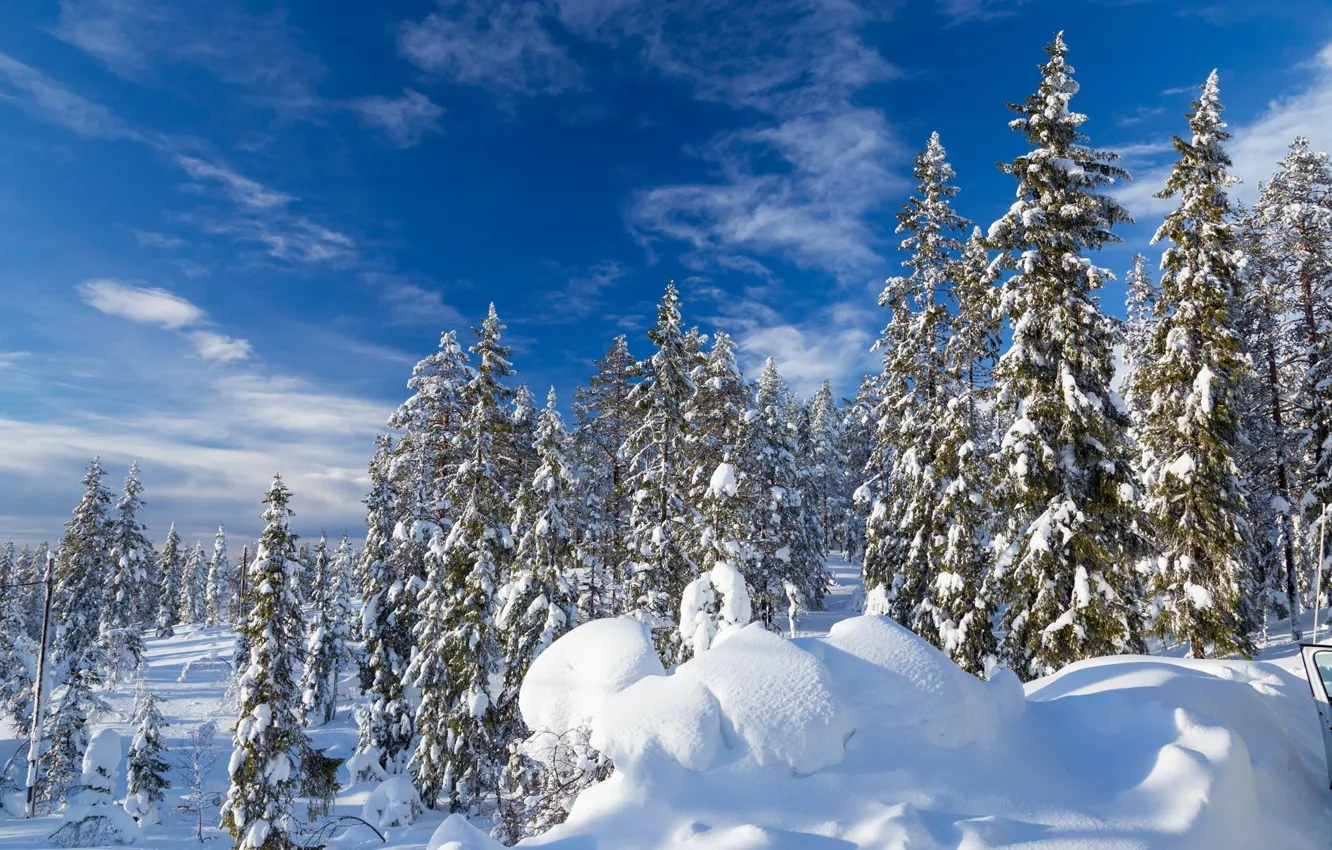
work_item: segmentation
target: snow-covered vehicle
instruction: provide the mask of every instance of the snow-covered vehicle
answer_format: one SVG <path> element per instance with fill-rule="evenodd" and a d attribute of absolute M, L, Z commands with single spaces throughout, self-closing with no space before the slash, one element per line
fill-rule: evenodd
<path fill-rule="evenodd" d="M 1332 787 L 1332 645 L 1320 644 L 1302 644 L 1301 649 L 1303 661 L 1313 697 L 1316 703 L 1329 772 L 1329 786 Z"/>

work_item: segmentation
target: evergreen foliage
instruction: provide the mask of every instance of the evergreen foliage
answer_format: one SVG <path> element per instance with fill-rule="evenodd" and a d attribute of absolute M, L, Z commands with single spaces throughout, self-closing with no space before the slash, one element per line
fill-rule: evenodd
<path fill-rule="evenodd" d="M 1012 329 L 1012 344 L 997 362 L 998 409 L 1006 424 L 1001 444 L 998 495 L 1006 546 L 995 567 L 1007 606 L 1003 620 L 1005 661 L 1023 679 L 1033 679 L 1079 659 L 1142 649 L 1131 567 L 1143 547 L 1127 434 L 1129 416 L 1110 386 L 1115 325 L 1101 311 L 1095 294 L 1111 276 L 1082 255 L 1119 240 L 1111 228 L 1131 218 L 1117 201 L 1098 190 L 1128 178 L 1111 154 L 1087 147 L 1079 127 L 1087 118 L 1068 109 L 1077 90 L 1061 33 L 1049 46 L 1038 92 L 1010 108 L 1019 115 L 1009 126 L 1023 133 L 1032 148 L 1001 169 L 1017 178 L 1017 202 L 991 228 L 988 236 L 1001 253 L 997 263 L 1012 272 L 1002 285 L 1001 307 Z"/>
<path fill-rule="evenodd" d="M 1191 139 L 1174 138 L 1179 158 L 1159 198 L 1179 197 L 1179 205 L 1165 220 L 1153 239 L 1172 242 L 1163 257 L 1158 319 L 1143 367 L 1136 376 L 1135 393 L 1148 401 L 1140 438 L 1147 509 L 1162 557 L 1152 588 L 1160 607 L 1154 626 L 1155 633 L 1189 643 L 1191 655 L 1252 653 L 1240 596 L 1251 545 L 1245 491 L 1236 460 L 1243 438 L 1239 425 L 1238 392 L 1247 367 L 1234 326 L 1241 285 L 1237 236 L 1229 219 L 1231 211 L 1225 188 L 1235 182 L 1223 144 L 1230 136 L 1223 121 L 1214 71 L 1189 116 Z"/>
<path fill-rule="evenodd" d="M 300 600 L 297 591 L 301 570 L 298 560 L 297 537 L 289 528 L 291 493 L 277 475 L 265 498 L 264 529 L 248 572 L 251 608 L 241 628 L 250 648 L 249 664 L 239 680 L 239 718 L 233 734 L 234 751 L 229 765 L 230 786 L 222 811 L 222 823 L 236 841 L 237 850 L 291 850 L 299 846 L 294 834 L 293 805 L 301 779 L 300 761 L 310 747 L 300 717 L 300 698 L 296 676 L 302 645 Z"/>

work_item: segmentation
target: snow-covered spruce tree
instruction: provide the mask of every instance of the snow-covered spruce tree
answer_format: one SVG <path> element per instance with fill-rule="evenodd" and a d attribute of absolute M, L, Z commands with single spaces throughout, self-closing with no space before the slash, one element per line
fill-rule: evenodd
<path fill-rule="evenodd" d="M 310 746 L 301 722 L 296 672 L 302 650 L 300 600 L 294 588 L 300 574 L 296 536 L 289 527 L 291 493 L 277 475 L 265 497 L 265 527 L 248 570 L 249 610 L 241 629 L 250 647 L 249 665 L 240 678 L 239 717 L 233 734 L 234 751 L 229 764 L 230 787 L 222 810 L 222 824 L 237 842 L 237 850 L 289 850 L 299 846 L 293 835 L 293 805 L 300 783 L 300 762 Z"/>
<path fill-rule="evenodd" d="M 1140 423 L 1147 402 L 1134 394 L 1135 375 L 1146 360 L 1156 320 L 1155 311 L 1160 289 L 1146 267 L 1146 258 L 1140 253 L 1133 256 L 1133 266 L 1126 276 L 1128 293 L 1124 334 L 1123 353 L 1126 375 L 1124 385 L 1124 397 L 1135 427 Z"/>
<path fill-rule="evenodd" d="M 205 592 L 205 625 L 210 628 L 229 621 L 229 613 L 232 603 L 231 587 L 232 583 L 231 566 L 227 552 L 227 540 L 224 526 L 219 526 L 214 542 L 213 552 L 208 564 Z"/>
<path fill-rule="evenodd" d="M 879 430 L 876 456 L 892 460 L 878 472 L 883 503 L 875 509 L 868 533 L 873 545 L 867 550 L 866 574 L 877 579 L 866 585 L 877 608 L 886 606 L 886 613 L 936 645 L 941 642 L 935 627 L 938 604 L 935 598 L 939 548 L 947 530 L 933 510 L 941 498 L 942 479 L 934 465 L 951 416 L 946 405 L 955 392 L 944 359 L 944 346 L 950 322 L 946 301 L 959 270 L 958 256 L 963 248 L 959 235 L 970 225 L 950 205 L 958 189 L 951 184 L 954 174 L 936 132 L 916 157 L 913 174 L 919 186 L 898 214 L 898 231 L 907 233 L 899 248 L 910 255 L 902 264 L 910 273 L 889 279 L 879 301 L 896 311 L 878 347 L 884 351 L 883 386 L 900 388 L 900 394 L 884 397 L 880 421 L 893 427 Z M 888 348 L 891 335 L 897 343 Z"/>
<path fill-rule="evenodd" d="M 832 391 L 830 382 L 826 379 L 812 400 L 810 408 L 810 437 L 811 443 L 810 470 L 813 505 L 818 510 L 820 528 L 823 534 L 823 547 L 826 551 L 838 546 L 841 540 L 840 532 L 849 500 L 847 488 L 847 460 L 842 437 L 842 416 Z"/>
<path fill-rule="evenodd" d="M 626 566 L 631 556 L 628 544 L 631 501 L 630 466 L 620 450 L 635 427 L 637 412 L 629 396 L 639 367 L 629 351 L 626 336 L 620 335 L 613 340 L 604 357 L 595 363 L 596 372 L 590 377 L 586 388 L 580 386 L 574 393 L 575 431 L 573 437 L 574 450 L 587 474 L 579 477 L 580 507 L 587 504 L 596 512 L 598 520 L 591 529 L 579 529 L 581 547 L 591 558 L 585 587 L 580 595 L 580 606 L 589 618 L 622 613 L 625 609 L 625 591 Z M 593 540 L 586 539 L 590 530 Z"/>
<path fill-rule="evenodd" d="M 1020 116 L 1009 125 L 1024 134 L 1033 148 L 1002 168 L 1018 180 L 1017 201 L 990 229 L 989 238 L 1002 253 L 995 263 L 1012 270 L 1001 291 L 1001 307 L 1012 329 L 1012 344 L 995 365 L 999 410 L 1007 425 L 1001 442 L 998 496 L 1006 547 L 997 561 L 996 574 L 1004 583 L 1003 653 L 1010 667 L 1026 681 L 1080 659 L 1143 649 L 1129 570 L 1142 546 L 1127 432 L 1129 417 L 1111 388 L 1115 324 L 1102 314 L 1095 293 L 1111 275 L 1082 256 L 1118 239 L 1110 228 L 1130 218 L 1119 202 L 1097 190 L 1127 177 L 1112 154 L 1086 147 L 1079 127 L 1087 117 L 1069 110 L 1069 100 L 1079 89 L 1065 60 L 1066 48 L 1061 34 L 1049 46 L 1038 92 L 1011 108 Z"/>
<path fill-rule="evenodd" d="M 1238 216 L 1239 236 L 1245 256 L 1243 294 L 1239 309 L 1236 331 L 1252 367 L 1243 376 L 1236 396 L 1241 428 L 1246 438 L 1236 458 L 1249 492 L 1248 519 L 1255 542 L 1250 583 L 1255 585 L 1244 592 L 1252 598 L 1253 614 L 1261 626 L 1262 636 L 1266 644 L 1269 614 L 1289 620 L 1293 640 L 1301 640 L 1293 495 L 1300 467 L 1291 425 L 1295 409 L 1290 390 L 1302 388 L 1304 381 L 1289 352 L 1283 319 L 1285 299 L 1252 213 Z"/>
<path fill-rule="evenodd" d="M 397 618 L 388 597 L 400 584 L 392 572 L 394 536 L 394 497 L 388 476 L 394 448 L 388 436 L 379 436 L 369 470 L 371 489 L 365 501 L 367 508 L 367 537 L 361 553 L 362 595 L 361 622 L 363 645 L 360 672 L 362 690 L 368 699 L 357 715 L 359 740 L 356 754 L 347 766 L 356 778 L 381 778 L 404 771 L 409 756 L 414 732 L 411 710 L 405 697 L 406 671 L 412 640 L 410 633 Z"/>
<path fill-rule="evenodd" d="M 328 558 L 326 535 L 322 535 L 316 550 L 317 575 L 312 585 L 313 594 L 312 605 L 314 618 L 306 642 L 305 665 L 300 683 L 306 725 L 323 725 L 332 721 L 336 713 L 337 689 L 340 674 L 350 663 L 347 590 L 347 576 L 351 560 L 350 543 L 345 536 L 334 561 Z"/>
<path fill-rule="evenodd" d="M 173 523 L 170 527 L 159 562 L 160 583 L 157 602 L 158 610 L 156 625 L 156 633 L 159 638 L 167 638 L 174 635 L 174 627 L 181 621 L 179 616 L 181 591 L 180 584 L 184 567 L 183 555 L 181 549 L 181 541 Z"/>
<path fill-rule="evenodd" d="M 108 680 L 113 685 L 120 680 L 123 674 L 136 668 L 142 660 L 143 652 L 141 611 L 148 601 L 140 598 L 142 584 L 147 572 L 147 559 L 152 546 L 137 516 L 143 504 L 140 495 L 143 489 L 138 479 L 137 463 L 133 463 L 125 480 L 123 494 L 111 523 L 109 560 L 111 572 L 105 579 L 99 628 L 99 643 L 105 653 Z"/>
<path fill-rule="evenodd" d="M 749 522 L 754 516 L 741 499 L 736 469 L 728 458 L 716 465 L 700 505 L 703 573 L 686 587 L 682 595 L 680 615 L 681 659 L 685 660 L 708 649 L 722 630 L 731 626 L 743 626 L 752 620 L 752 603 L 745 580 L 738 566 L 744 565 L 751 556 L 747 540 L 750 533 Z"/>
<path fill-rule="evenodd" d="M 1276 173 L 1263 185 L 1253 213 L 1259 251 L 1263 259 L 1263 271 L 1291 321 L 1284 344 L 1288 368 L 1301 370 L 1289 384 L 1294 421 L 1291 425 L 1306 435 L 1303 464 L 1306 491 L 1301 503 L 1306 527 L 1315 538 L 1320 534 L 1319 521 L 1332 499 L 1332 446 L 1327 442 L 1332 432 L 1332 308 L 1332 165 L 1327 154 L 1312 150 L 1306 137 L 1295 138 Z"/>
<path fill-rule="evenodd" d="M 520 501 L 531 501 L 524 498 L 524 489 L 530 485 L 535 468 L 538 462 L 534 448 L 539 415 L 535 398 L 527 386 L 523 383 L 515 390 L 510 406 L 508 428 L 503 436 L 504 440 L 502 452 L 505 491 L 516 495 Z M 513 518 L 516 524 L 511 530 L 516 540 L 525 533 L 527 524 L 534 515 L 534 511 L 529 510 Z"/>
<path fill-rule="evenodd" d="M 0 550 L 0 584 L 6 585 L 5 595 L 0 600 L 0 714 L 9 718 L 18 730 L 30 729 L 32 714 L 32 689 L 37 650 L 37 645 L 27 631 L 25 606 L 26 599 L 18 584 L 24 580 L 19 574 L 19 564 L 14 555 L 13 540 L 6 540 Z"/>
<path fill-rule="evenodd" d="M 497 707 L 502 717 L 499 733 L 510 747 L 502 786 L 502 810 L 525 806 L 528 760 L 520 744 L 529 736 L 518 711 L 518 692 L 535 657 L 576 624 L 578 615 L 572 576 L 577 563 L 570 520 L 570 500 L 574 484 L 564 455 L 568 436 L 557 408 L 554 388 L 549 391 L 547 405 L 539 418 L 534 448 L 537 462 L 528 490 L 532 495 L 530 520 L 517 546 L 512 578 L 500 592 L 502 603 L 495 623 L 502 636 L 504 660 L 504 690 Z"/>
<path fill-rule="evenodd" d="M 956 309 L 944 355 L 954 394 L 947 400 L 947 425 L 933 465 L 941 479 L 940 499 L 934 509 L 939 527 L 947 530 L 934 587 L 934 630 L 940 648 L 964 669 L 978 676 L 986 675 L 998 657 L 998 646 L 992 623 L 998 609 L 998 589 L 991 577 L 993 563 L 990 533 L 992 500 L 989 491 L 994 472 L 990 463 L 992 427 L 986 412 L 992 396 L 988 375 L 998 353 L 999 331 L 995 308 L 997 293 L 980 233 L 976 229 L 965 245 L 959 272 L 952 283 Z"/>
<path fill-rule="evenodd" d="M 202 623 L 204 618 L 206 570 L 203 546 L 199 540 L 190 548 L 181 570 L 179 619 L 181 623 L 190 624 Z"/>
<path fill-rule="evenodd" d="M 25 544 L 17 556 L 17 577 L 27 585 L 19 590 L 22 600 L 26 632 L 35 642 L 39 639 L 42 626 L 42 619 L 44 611 L 44 590 L 45 564 L 50 547 L 46 542 L 35 547 Z"/>
<path fill-rule="evenodd" d="M 502 591 L 503 604 L 496 622 L 504 641 L 506 705 L 515 701 L 524 676 L 536 656 L 578 621 L 571 576 L 577 565 L 569 517 L 572 482 L 565 456 L 568 436 L 556 405 L 554 388 L 549 391 L 546 408 L 539 417 L 534 447 L 537 463 L 530 486 L 534 509 L 526 531 L 518 541 L 512 579 Z"/>
<path fill-rule="evenodd" d="M 1179 197 L 1179 206 L 1166 219 L 1153 239 L 1172 242 L 1163 257 L 1159 318 L 1144 365 L 1136 376 L 1135 393 L 1149 401 L 1140 432 L 1147 509 L 1162 558 L 1152 589 L 1161 608 L 1153 628 L 1157 634 L 1189 643 L 1191 656 L 1247 654 L 1253 650 L 1241 612 L 1240 590 L 1253 543 L 1246 515 L 1246 494 L 1235 459 L 1243 441 L 1235 398 L 1247 367 L 1235 329 L 1241 282 L 1236 238 L 1225 188 L 1237 181 L 1227 171 L 1230 161 L 1222 145 L 1227 138 L 1214 71 L 1189 116 L 1191 139 L 1174 138 L 1179 158 L 1159 198 Z"/>
<path fill-rule="evenodd" d="M 65 533 L 57 552 L 56 571 L 51 621 L 55 626 L 52 657 L 56 664 L 67 670 L 86 665 L 101 666 L 102 656 L 98 644 L 99 626 L 103 586 L 110 571 L 111 525 L 109 514 L 111 495 L 102 482 L 105 474 L 97 458 L 93 458 L 83 479 L 84 493 L 65 529 Z"/>
<path fill-rule="evenodd" d="M 409 668 L 408 679 L 422 692 L 415 725 L 420 736 L 409 767 L 424 804 L 433 808 L 443 803 L 453 810 L 474 810 L 488 800 L 498 803 L 501 771 L 508 742 L 503 740 L 496 684 L 503 674 L 504 660 L 493 616 L 498 577 L 507 572 L 513 546 L 507 513 L 510 495 L 504 491 L 498 452 L 509 424 L 505 406 L 511 392 L 501 381 L 513 373 L 507 358 L 511 350 L 499 342 L 504 329 L 492 305 L 471 348 L 477 370 L 465 393 L 470 411 L 462 436 L 471 454 L 461 463 L 449 483 L 448 496 L 455 515 L 449 532 L 437 531 L 429 546 L 427 579 L 419 597 L 421 616 L 414 633 L 419 648 Z"/>
<path fill-rule="evenodd" d="M 42 736 L 44 748 L 39 758 L 39 778 L 38 797 L 52 807 L 66 801 L 67 792 L 81 775 L 81 762 L 89 741 L 88 724 L 93 714 L 108 708 L 93 692 L 93 688 L 101 679 L 94 663 L 95 653 L 90 650 L 83 654 L 64 657 L 54 672 L 54 680 L 59 684 L 53 689 L 51 706 Z"/>
<path fill-rule="evenodd" d="M 753 597 L 754 614 L 771 628 L 781 599 L 791 596 L 791 587 L 807 610 L 821 609 L 828 580 L 815 508 L 805 504 L 801 494 L 806 490 L 807 469 L 796 446 L 797 402 L 778 372 L 774 359 L 768 358 L 758 380 L 754 413 L 746 430 L 747 448 L 741 453 L 742 463 L 749 467 L 740 478 L 740 494 L 750 512 L 750 552 L 738 568 L 742 570 Z"/>
<path fill-rule="evenodd" d="M 851 495 L 843 520 L 842 533 L 842 547 L 848 560 L 863 562 L 867 525 L 874 500 L 872 494 L 876 481 L 870 471 L 877 428 L 875 414 L 878 391 L 877 375 L 866 375 L 862 379 L 854 399 L 843 399 L 842 432 L 846 455 L 847 488 Z"/>
<path fill-rule="evenodd" d="M 695 368 L 692 378 L 694 389 L 683 411 L 689 429 L 686 439 L 690 469 L 688 503 L 691 510 L 703 518 L 704 533 L 691 541 L 688 549 L 691 560 L 705 566 L 717 541 L 706 529 L 717 529 L 715 511 L 709 511 L 713 501 L 710 484 L 720 464 L 729 464 L 733 475 L 737 474 L 738 452 L 742 450 L 746 413 L 752 409 L 752 397 L 734 357 L 734 344 L 723 330 L 713 336 L 713 345 L 703 364 Z M 732 533 L 723 534 L 727 539 L 744 540 L 747 535 L 734 528 Z"/>
<path fill-rule="evenodd" d="M 641 365 L 641 381 L 634 386 L 629 397 L 637 412 L 637 427 L 630 433 L 621 451 L 629 463 L 633 501 L 628 538 L 630 543 L 629 608 L 652 630 L 660 655 L 669 661 L 675 656 L 678 645 L 676 618 L 684 587 L 694 578 L 695 566 L 687 554 L 693 516 L 688 507 L 689 475 L 684 410 L 694 386 L 689 374 L 693 357 L 682 333 L 678 291 L 672 281 L 659 304 L 657 322 L 648 335 L 657 351 Z"/>
<path fill-rule="evenodd" d="M 132 720 L 135 726 L 135 734 L 129 750 L 127 765 L 127 793 L 124 803 L 125 810 L 142 826 L 159 823 L 157 806 L 165 799 L 164 790 L 172 786 L 166 777 L 171 765 L 163 757 L 167 750 L 161 730 L 170 725 L 165 722 L 158 705 L 158 696 L 149 693 L 143 698 Z"/>

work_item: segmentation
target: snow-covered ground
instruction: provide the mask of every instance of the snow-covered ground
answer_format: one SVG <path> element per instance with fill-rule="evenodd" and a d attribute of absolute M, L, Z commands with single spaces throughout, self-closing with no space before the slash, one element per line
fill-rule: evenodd
<path fill-rule="evenodd" d="M 801 637 L 791 642 L 752 627 L 731 632 L 703 655 L 668 674 L 638 641 L 635 625 L 592 625 L 565 637 L 539 661 L 549 675 L 524 698 L 524 712 L 537 705 L 546 724 L 590 723 L 597 742 L 617 763 L 612 778 L 581 795 L 568 823 L 524 844 L 568 850 L 760 850 L 982 850 L 986 848 L 1275 848 L 1299 850 L 1332 846 L 1332 803 L 1316 718 L 1297 651 L 1280 623 L 1258 661 L 1195 661 L 1163 656 L 1102 659 L 1078 664 L 1023 689 L 1011 676 L 985 684 L 962 673 L 918 639 L 884 619 L 857 617 L 859 586 L 850 564 L 832 563 L 838 583 L 826 611 L 803 615 L 797 625 Z M 210 791 L 223 793 L 232 709 L 226 690 L 233 639 L 224 630 L 186 628 L 169 640 L 150 639 L 141 688 L 162 698 L 168 746 L 177 751 L 187 731 L 208 719 L 220 723 Z M 497 846 L 456 820 L 432 843 L 444 815 L 428 812 L 416 825 L 387 830 L 388 844 L 360 825 L 333 838 L 330 848 L 493 850 Z M 158 826 L 143 833 L 134 846 L 175 850 L 196 846 L 191 815 L 175 810 L 183 790 L 176 774 Z M 53 815 L 31 821 L 0 814 L 0 850 L 42 849 L 62 818 Z M 314 743 L 337 757 L 351 754 L 355 727 L 345 702 L 333 724 L 313 730 Z M 101 721 L 130 742 L 134 687 L 107 696 L 115 713 Z M 365 782 L 345 788 L 330 816 L 359 815 L 375 785 Z M 210 809 L 205 847 L 230 847 Z M 4 729 L 0 749 L 3 759 L 21 745 L 13 729 Z M 124 797 L 123 769 L 116 794 Z"/>

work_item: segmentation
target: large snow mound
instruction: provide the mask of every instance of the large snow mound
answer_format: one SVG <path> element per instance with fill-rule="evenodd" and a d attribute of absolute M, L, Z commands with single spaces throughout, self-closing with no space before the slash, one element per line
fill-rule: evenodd
<path fill-rule="evenodd" d="M 797 774 L 805 774 L 836 763 L 842 759 L 844 741 L 852 732 L 851 720 L 836 692 L 830 672 L 814 655 L 756 624 L 727 633 L 722 642 L 679 667 L 673 678 L 700 683 L 715 696 L 723 717 L 729 745 L 738 749 L 743 742 L 759 765 L 784 765 Z"/>
<path fill-rule="evenodd" d="M 890 618 L 878 616 L 853 617 L 834 625 L 825 639 L 808 642 L 812 651 L 820 657 L 840 684 L 840 693 L 853 708 L 859 746 L 907 738 L 950 748 L 993 740 L 998 732 L 999 712 L 985 684 L 953 663 L 947 656 Z"/>
<path fill-rule="evenodd" d="M 667 675 L 642 659 L 645 644 L 623 625 L 578 628 L 549 648 L 567 658 L 589 650 L 590 635 L 612 631 L 632 644 L 629 652 L 596 646 L 601 658 L 622 657 L 624 667 L 595 676 L 579 673 L 591 693 L 560 692 L 562 718 L 588 717 L 597 745 L 616 763 L 612 778 L 581 793 L 566 822 L 523 846 L 672 850 L 872 850 L 984 850 L 988 848 L 1170 848 L 1174 850 L 1250 850 L 1261 846 L 1297 850 L 1325 847 L 1332 830 L 1332 811 L 1316 718 L 1306 681 L 1271 663 L 1124 657 L 1084 662 L 1024 688 L 1007 674 L 987 684 L 972 678 L 910 632 L 881 617 L 863 616 L 840 622 L 827 637 L 787 641 L 756 626 L 730 631 L 722 641 Z M 629 682 L 608 695 L 609 683 Z"/>
<path fill-rule="evenodd" d="M 593 724 L 590 744 L 611 758 L 614 764 L 631 771 L 657 755 L 665 755 L 690 771 L 702 771 L 710 767 L 722 745 L 721 712 L 712 694 L 698 682 L 680 681 L 677 677 L 653 676 L 644 678 L 608 699 Z"/>
<path fill-rule="evenodd" d="M 519 697 L 519 709 L 528 728 L 560 735 L 578 727 L 589 726 L 607 698 L 646 676 L 663 675 L 665 671 L 658 657 L 648 630 L 641 622 L 626 617 L 592 620 L 566 634 L 537 656 L 522 684 Z"/>

